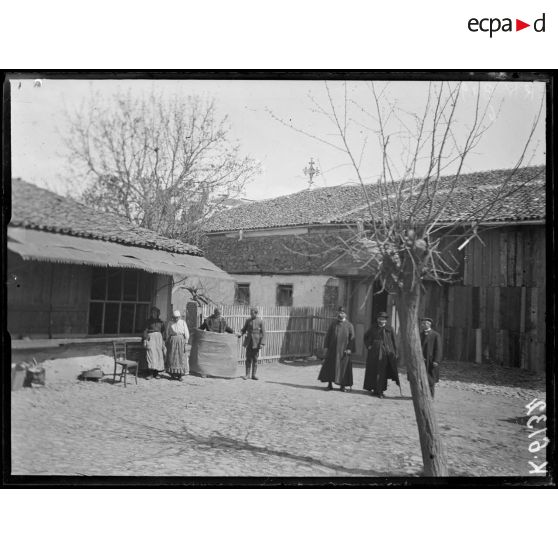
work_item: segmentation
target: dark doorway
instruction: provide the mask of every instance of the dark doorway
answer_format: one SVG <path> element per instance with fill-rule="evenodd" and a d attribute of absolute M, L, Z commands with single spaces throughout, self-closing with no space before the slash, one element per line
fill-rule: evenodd
<path fill-rule="evenodd" d="M 364 279 L 350 279 L 348 285 L 348 318 L 355 328 L 356 346 L 356 350 L 353 360 L 356 362 L 364 362 L 366 358 L 366 349 L 363 342 L 364 333 L 369 329 L 374 322 L 377 314 L 382 311 L 387 311 L 388 297 L 388 292 L 378 292 L 382 289 L 380 283 L 376 282 L 372 284 L 370 280 Z"/>
<path fill-rule="evenodd" d="M 387 312 L 388 299 L 388 295 L 387 291 L 379 292 L 381 288 L 381 284 L 378 282 L 374 282 L 374 290 L 373 294 L 372 307 L 371 324 L 375 323 L 376 317 L 379 312 Z"/>

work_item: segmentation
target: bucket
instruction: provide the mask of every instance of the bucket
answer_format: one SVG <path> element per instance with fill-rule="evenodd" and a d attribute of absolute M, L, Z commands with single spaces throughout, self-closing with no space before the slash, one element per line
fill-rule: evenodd
<path fill-rule="evenodd" d="M 45 369 L 37 364 L 37 360 L 33 359 L 32 364 L 24 362 L 19 365 L 25 369 L 25 378 L 23 383 L 24 387 L 31 387 L 34 385 L 40 385 L 44 386 L 46 382 L 46 378 Z"/>

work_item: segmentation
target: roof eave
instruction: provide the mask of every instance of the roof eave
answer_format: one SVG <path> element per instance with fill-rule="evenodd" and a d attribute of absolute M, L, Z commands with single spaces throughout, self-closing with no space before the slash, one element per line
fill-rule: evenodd
<path fill-rule="evenodd" d="M 208 236 L 238 233 L 241 230 L 248 232 L 280 230 L 286 230 L 303 227 L 312 228 L 350 226 L 356 226 L 357 221 L 344 221 L 321 223 L 303 223 L 273 227 L 242 228 L 208 231 L 203 232 Z M 485 221 L 481 221 L 478 225 L 485 226 L 489 226 L 536 225 L 544 225 L 547 221 L 543 218 L 525 219 Z M 454 221 L 441 221 L 438 223 L 442 226 L 455 225 Z M 463 221 L 464 225 L 467 222 Z"/>

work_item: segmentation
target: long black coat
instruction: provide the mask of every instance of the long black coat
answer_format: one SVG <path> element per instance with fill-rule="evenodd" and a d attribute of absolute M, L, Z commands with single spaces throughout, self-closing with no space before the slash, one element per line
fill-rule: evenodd
<path fill-rule="evenodd" d="M 364 333 L 364 343 L 367 348 L 371 347 L 368 351 L 365 374 L 364 385 L 364 390 L 373 390 L 380 393 L 387 389 L 387 380 L 390 379 L 400 385 L 397 367 L 397 347 L 395 335 L 391 327 L 387 326 L 381 328 L 378 326 L 374 326 Z"/>
<path fill-rule="evenodd" d="M 441 337 L 438 332 L 431 329 L 428 334 L 421 330 L 420 337 L 423 355 L 425 362 L 428 379 L 430 385 L 433 385 L 439 381 L 440 366 L 433 366 L 434 361 L 439 364 L 442 359 L 442 346 Z"/>
<path fill-rule="evenodd" d="M 353 325 L 345 319 L 343 322 L 336 321 L 331 324 L 326 335 L 324 343 L 324 347 L 327 351 L 326 357 L 319 373 L 318 380 L 325 382 L 333 382 L 341 386 L 352 386 L 353 382 L 352 362 L 351 355 L 344 352 L 348 349 L 353 353 L 355 350 L 355 334 Z"/>

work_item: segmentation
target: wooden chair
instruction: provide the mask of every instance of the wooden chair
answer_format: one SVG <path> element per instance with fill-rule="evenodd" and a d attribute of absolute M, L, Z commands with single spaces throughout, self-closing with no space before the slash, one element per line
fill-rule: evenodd
<path fill-rule="evenodd" d="M 138 369 L 139 367 L 138 362 L 126 359 L 126 342 L 117 342 L 113 341 L 114 368 L 113 381 L 114 383 L 116 379 L 118 365 L 122 367 L 119 374 L 121 382 L 124 377 L 124 388 L 127 384 L 126 379 L 128 371 L 132 372 L 135 368 L 135 382 L 137 386 Z"/>

